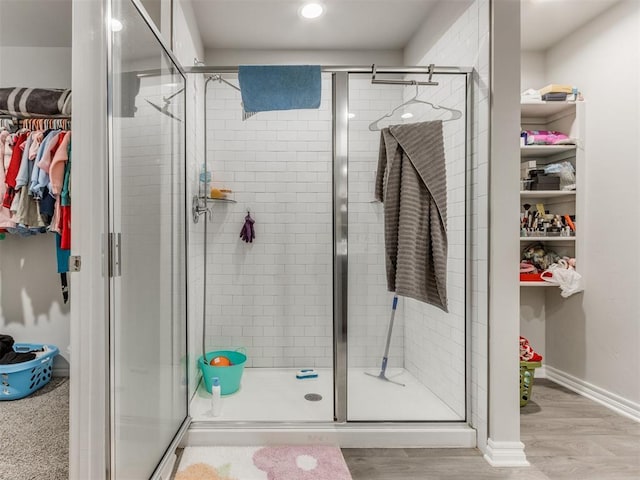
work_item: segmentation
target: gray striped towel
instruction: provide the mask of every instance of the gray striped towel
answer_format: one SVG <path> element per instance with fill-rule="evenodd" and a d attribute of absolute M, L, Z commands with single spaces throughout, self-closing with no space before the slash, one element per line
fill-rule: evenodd
<path fill-rule="evenodd" d="M 42 116 L 67 116 L 71 115 L 71 90 L 65 89 L 18 88 L 0 88 L 0 114 L 7 115 L 14 115 L 23 117 Z"/>
<path fill-rule="evenodd" d="M 382 130 L 375 192 L 376 198 L 384 203 L 386 264 L 388 291 L 431 304 L 447 311 L 446 275 L 447 271 L 447 234 L 446 230 L 447 214 L 446 170 L 441 120 L 401 125 L 395 125 Z"/>

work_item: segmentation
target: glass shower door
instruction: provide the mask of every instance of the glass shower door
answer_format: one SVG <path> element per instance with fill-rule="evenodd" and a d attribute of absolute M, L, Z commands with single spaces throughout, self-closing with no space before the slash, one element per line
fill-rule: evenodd
<path fill-rule="evenodd" d="M 384 206 L 375 200 L 374 188 L 377 173 L 381 132 L 369 130 L 369 124 L 383 118 L 414 95 L 417 87 L 371 83 L 370 75 L 349 74 L 349 108 L 348 245 L 348 324 L 347 421 L 464 421 L 466 413 L 466 244 L 466 222 L 465 198 L 466 158 L 465 75 L 438 77 L 439 86 L 421 87 L 419 98 L 460 110 L 462 118 L 443 123 L 443 146 L 446 168 L 439 172 L 446 178 L 448 255 L 446 272 L 448 301 L 448 312 L 408 297 L 400 297 L 395 309 L 393 328 L 390 328 L 394 294 L 387 289 Z M 433 121 L 441 118 L 440 111 L 417 104 L 410 106 L 379 123 L 384 126 Z M 423 257 L 415 257 L 415 264 L 423 261 Z M 407 80 L 404 75 L 398 79 Z"/>
<path fill-rule="evenodd" d="M 111 424 L 111 479 L 145 479 L 150 478 L 187 416 L 185 248 L 185 138 L 184 134 L 185 108 L 184 79 L 144 19 L 130 0 L 113 0 L 113 9 L 110 113 L 110 222 L 111 282 L 110 286 Z"/>

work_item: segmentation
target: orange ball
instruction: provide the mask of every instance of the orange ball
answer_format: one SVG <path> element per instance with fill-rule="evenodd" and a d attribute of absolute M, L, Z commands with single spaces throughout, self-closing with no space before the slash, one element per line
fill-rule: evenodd
<path fill-rule="evenodd" d="M 231 364 L 230 360 L 226 357 L 222 356 L 217 356 L 219 357 L 215 357 L 210 361 L 210 365 L 213 366 L 221 367 L 226 366 L 230 366 Z"/>

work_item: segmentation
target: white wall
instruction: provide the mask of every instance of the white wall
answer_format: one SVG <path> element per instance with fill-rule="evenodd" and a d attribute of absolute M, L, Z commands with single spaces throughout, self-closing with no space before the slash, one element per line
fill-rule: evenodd
<path fill-rule="evenodd" d="M 441 43 L 442 39 L 455 23 L 458 23 L 453 29 L 460 28 L 459 19 L 473 4 L 474 0 L 457 0 L 455 1 L 441 1 L 435 4 L 427 14 L 425 21 L 421 27 L 413 36 L 404 49 L 404 65 L 410 66 L 415 65 L 423 65 L 423 62 L 431 61 L 423 55 L 437 43 Z M 450 62 L 445 64 L 453 66 L 454 64 Z"/>
<path fill-rule="evenodd" d="M 25 238 L 8 234 L 5 240 L 0 241 L 0 333 L 11 335 L 16 342 L 33 343 L 44 343 L 56 345 L 60 350 L 60 356 L 56 357 L 54 368 L 57 374 L 68 374 L 70 356 L 67 350 L 69 343 L 69 303 L 64 305 L 60 285 L 60 276 L 57 272 L 55 237 L 52 233 Z"/>
<path fill-rule="evenodd" d="M 71 48 L 59 47 L 0 47 L 0 86 L 7 87 L 71 88 Z"/>
<path fill-rule="evenodd" d="M 68 375 L 70 356 L 68 349 L 70 342 L 70 306 L 63 303 L 56 260 L 55 237 L 51 233 L 34 237 L 24 238 L 8 234 L 6 239 L 0 242 L 0 333 L 12 335 L 16 342 L 55 344 L 61 351 L 54 363 L 54 374 Z M 0 87 L 10 87 L 71 88 L 71 48 L 1 47 L 0 52 Z M 68 275 L 69 281 L 73 283 L 73 275 Z"/>
<path fill-rule="evenodd" d="M 545 61 L 545 56 L 544 52 L 532 51 L 521 51 L 521 74 L 520 91 L 522 92 L 528 89 L 539 89 L 548 84 L 547 79 Z"/>
<path fill-rule="evenodd" d="M 206 65 L 223 65 L 256 64 L 308 64 L 331 65 L 361 65 L 368 66 L 373 64 L 389 66 L 402 65 L 403 56 L 401 50 L 385 50 L 381 51 L 369 50 L 280 50 L 244 50 L 222 49 L 207 49 L 206 54 Z"/>
<path fill-rule="evenodd" d="M 543 363 L 546 364 L 544 357 L 546 357 L 546 323 L 545 319 L 546 303 L 546 288 L 542 288 L 520 287 L 520 334 L 529 340 L 530 344 L 536 352 L 543 356 Z M 538 368 L 535 372 L 536 377 L 544 377 L 544 368 Z"/>
<path fill-rule="evenodd" d="M 205 53 L 204 49 L 198 28 L 191 0 L 179 0 L 175 5 L 173 24 L 173 52 L 184 67 L 193 65 L 194 56 L 203 61 Z"/>
<path fill-rule="evenodd" d="M 584 293 L 564 300 L 557 296 L 547 296 L 546 321 L 546 364 L 636 403 L 640 402 L 640 377 L 636 369 L 640 362 L 640 351 L 637 346 L 640 335 L 640 257 L 635 253 L 640 240 L 637 205 L 640 201 L 638 192 L 640 147 L 640 95 L 638 91 L 640 63 L 640 4 L 636 0 L 622 1 L 575 32 L 546 53 L 547 83 L 570 83 L 578 86 L 586 99 L 585 167 L 586 172 L 585 211 L 584 249 L 579 262 L 585 269 L 586 289 Z"/>

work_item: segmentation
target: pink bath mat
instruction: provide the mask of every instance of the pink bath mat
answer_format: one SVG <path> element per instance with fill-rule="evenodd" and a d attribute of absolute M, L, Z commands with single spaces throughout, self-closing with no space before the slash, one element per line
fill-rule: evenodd
<path fill-rule="evenodd" d="M 268 446 L 266 447 L 187 447 L 183 452 L 175 480 L 353 480 L 339 448 L 330 446 Z"/>

